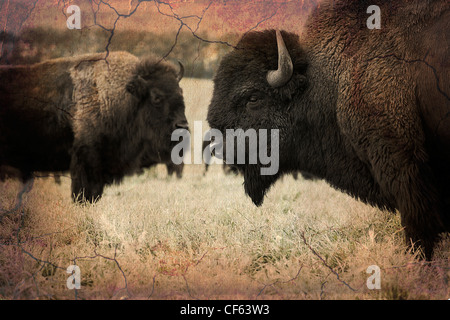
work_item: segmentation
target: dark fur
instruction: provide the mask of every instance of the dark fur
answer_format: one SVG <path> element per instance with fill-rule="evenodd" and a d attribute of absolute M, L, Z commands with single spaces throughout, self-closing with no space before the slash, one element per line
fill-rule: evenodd
<path fill-rule="evenodd" d="M 3 67 L 0 71 L 0 97 L 2 104 L 0 110 L 0 167 L 9 166 L 18 169 L 23 180 L 30 178 L 35 171 L 45 172 L 70 171 L 72 180 L 72 194 L 75 199 L 93 201 L 101 197 L 105 185 L 120 182 L 125 175 L 132 174 L 146 164 L 142 161 L 169 162 L 172 147 L 171 134 L 174 129 L 188 126 L 184 112 L 185 108 L 176 68 L 152 57 L 141 61 L 127 52 L 112 52 L 108 57 L 108 64 L 104 59 L 104 53 L 52 60 L 29 66 Z"/>
<path fill-rule="evenodd" d="M 240 42 L 235 50 L 224 57 L 216 74 L 214 92 L 208 113 L 209 126 L 223 131 L 227 128 L 278 128 L 280 132 L 280 173 L 273 176 L 260 176 L 259 165 L 243 165 L 246 192 L 256 205 L 260 205 L 269 187 L 283 174 L 299 170 L 308 172 L 327 181 L 334 187 L 379 208 L 400 212 L 407 240 L 422 244 L 429 259 L 439 234 L 450 230 L 450 81 L 448 60 L 450 49 L 442 43 L 450 42 L 450 3 L 446 1 L 416 1 L 375 1 L 383 13 L 382 30 L 369 30 L 366 26 L 368 2 L 336 1 L 321 5 L 312 15 L 302 39 L 294 34 L 281 32 L 294 64 L 294 74 L 286 85 L 277 89 L 270 87 L 265 78 L 267 71 L 277 68 L 277 51 L 275 31 L 249 32 Z M 258 106 L 246 104 L 251 94 L 259 97 Z"/>

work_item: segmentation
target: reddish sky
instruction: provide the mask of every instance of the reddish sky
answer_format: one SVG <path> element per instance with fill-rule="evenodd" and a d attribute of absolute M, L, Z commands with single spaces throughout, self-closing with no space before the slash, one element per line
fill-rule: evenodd
<path fill-rule="evenodd" d="M 188 0 L 166 1 L 167 4 L 157 4 L 153 1 L 143 2 L 138 6 L 138 0 L 74 0 L 70 1 L 56 0 L 6 0 L 0 3 L 0 24 L 1 30 L 16 33 L 23 27 L 36 27 L 41 26 L 57 28 L 66 28 L 66 17 L 64 13 L 70 4 L 78 5 L 81 10 L 82 28 L 93 27 L 95 14 L 97 23 L 106 28 L 112 28 L 114 21 L 118 18 L 117 13 L 126 15 L 137 6 L 137 10 L 128 18 L 122 17 L 117 21 L 116 29 L 134 29 L 158 32 L 177 31 L 181 23 L 174 16 L 182 17 L 182 21 L 190 28 L 194 30 L 198 27 L 198 32 L 206 32 L 217 37 L 231 31 L 243 33 L 251 29 L 281 28 L 292 31 L 299 31 L 311 9 L 317 5 L 318 0 L 198 0 Z M 202 21 L 198 25 L 199 17 L 203 15 Z"/>

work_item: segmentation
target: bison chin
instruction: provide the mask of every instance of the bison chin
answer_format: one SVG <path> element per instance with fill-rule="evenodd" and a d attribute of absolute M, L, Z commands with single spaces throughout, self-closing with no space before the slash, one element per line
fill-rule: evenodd
<path fill-rule="evenodd" d="M 261 166 L 257 165 L 248 165 L 243 169 L 244 173 L 244 185 L 245 193 L 251 198 L 253 203 L 257 206 L 261 206 L 263 202 L 265 195 L 270 188 L 276 181 L 279 178 L 280 174 L 279 172 L 273 175 L 261 175 L 260 168 L 261 170 Z"/>

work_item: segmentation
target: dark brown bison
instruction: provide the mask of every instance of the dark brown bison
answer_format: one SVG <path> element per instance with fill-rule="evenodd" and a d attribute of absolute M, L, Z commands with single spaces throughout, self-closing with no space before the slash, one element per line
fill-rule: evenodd
<path fill-rule="evenodd" d="M 72 182 L 72 194 L 74 199 L 93 201 L 101 196 L 105 185 L 120 181 L 126 175 L 132 174 L 144 166 L 143 159 L 157 163 L 169 161 L 172 147 L 171 134 L 174 129 L 187 127 L 182 91 L 179 86 L 183 68 L 179 70 L 170 64 L 152 57 L 141 60 L 127 52 L 111 52 L 105 61 L 104 54 L 93 54 L 47 61 L 33 65 L 2 67 L 0 71 L 0 166 L 8 166 L 18 169 L 23 180 L 29 179 L 34 171 L 47 172 L 70 171 Z"/>
<path fill-rule="evenodd" d="M 284 173 L 302 170 L 324 179 L 334 187 L 372 205 L 392 211 L 399 210 L 408 243 L 412 241 L 423 245 L 427 258 L 431 257 L 434 244 L 439 234 L 450 230 L 450 66 L 450 2 L 446 0 L 436 1 L 349 1 L 326 2 L 313 12 L 302 37 L 286 32 L 265 31 L 248 33 L 240 41 L 235 49 L 223 58 L 214 80 L 214 91 L 207 117 L 210 127 L 223 131 L 228 128 L 279 129 L 279 172 L 274 175 L 260 175 L 261 163 L 240 165 L 244 173 L 244 190 L 256 204 L 260 206 L 269 187 Z M 366 28 L 368 4 L 378 4 L 381 10 L 382 25 L 380 30 Z"/>

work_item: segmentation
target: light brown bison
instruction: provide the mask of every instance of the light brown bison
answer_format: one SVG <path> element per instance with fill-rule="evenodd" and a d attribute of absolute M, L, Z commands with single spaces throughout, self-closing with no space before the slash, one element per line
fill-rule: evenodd
<path fill-rule="evenodd" d="M 244 173 L 246 192 L 257 206 L 261 204 L 268 189 L 281 175 L 298 170 L 308 172 L 329 182 L 332 186 L 368 203 L 390 211 L 399 210 L 408 242 L 413 241 L 424 247 L 427 258 L 431 257 L 434 244 L 440 233 L 450 231 L 450 50 L 450 2 L 446 0 L 360 1 L 343 0 L 324 3 L 312 13 L 304 33 L 301 37 L 293 33 L 269 31 L 248 33 L 239 42 L 236 49 L 223 58 L 215 78 L 214 92 L 207 116 L 210 127 L 223 131 L 228 128 L 279 129 L 279 172 L 274 175 L 260 175 L 261 163 L 238 165 Z M 368 29 L 366 22 L 369 16 L 367 9 L 373 3 L 381 8 L 381 29 Z"/>
<path fill-rule="evenodd" d="M 30 178 L 35 171 L 48 172 L 70 171 L 72 182 L 72 195 L 74 199 L 93 201 L 101 196 L 105 185 L 120 181 L 126 175 L 132 174 L 144 165 L 143 161 L 169 162 L 172 147 L 171 134 L 175 128 L 187 128 L 183 96 L 179 84 L 183 68 L 179 71 L 172 65 L 152 57 L 141 60 L 127 52 L 111 52 L 105 61 L 105 54 L 93 54 L 52 60 L 32 65 L 1 67 L 0 72 L 0 166 L 8 166 L 18 169 L 23 180 Z"/>

